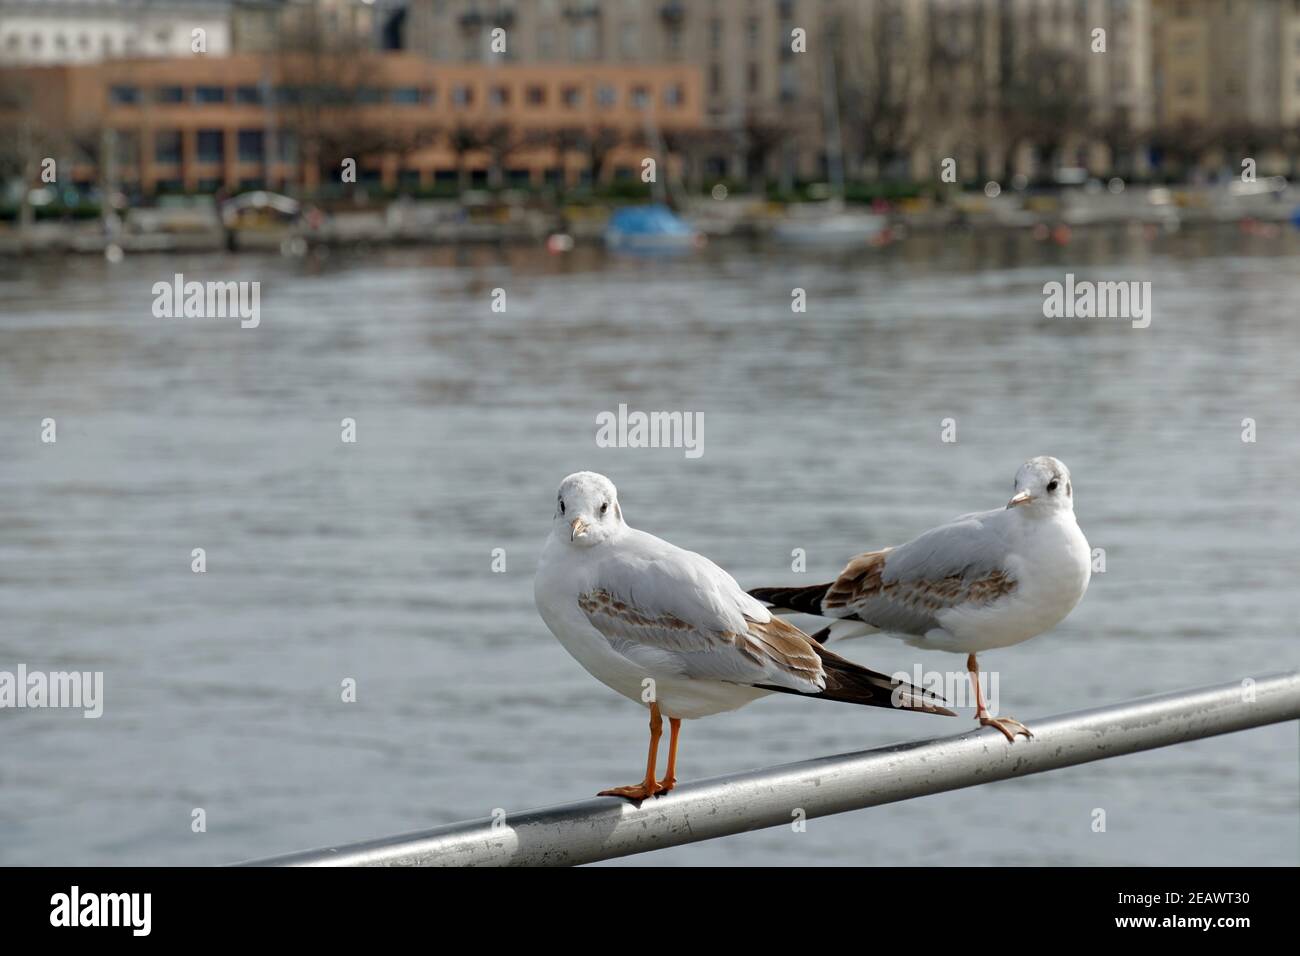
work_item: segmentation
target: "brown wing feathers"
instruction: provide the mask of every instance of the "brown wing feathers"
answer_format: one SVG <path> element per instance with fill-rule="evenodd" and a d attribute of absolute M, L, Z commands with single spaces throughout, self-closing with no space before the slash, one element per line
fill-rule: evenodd
<path fill-rule="evenodd" d="M 942 706 L 944 701 L 905 682 L 896 683 L 889 677 L 835 654 L 780 618 L 773 617 L 769 624 L 751 624 L 750 635 L 760 636 L 770 648 L 775 643 L 782 653 L 783 662 L 790 666 L 796 661 L 806 667 L 809 662 L 806 654 L 809 649 L 819 658 L 825 677 L 825 687 L 821 692 L 812 694 L 773 685 L 756 685 L 770 690 L 863 705 L 916 710 L 955 717 L 955 713 Z"/>

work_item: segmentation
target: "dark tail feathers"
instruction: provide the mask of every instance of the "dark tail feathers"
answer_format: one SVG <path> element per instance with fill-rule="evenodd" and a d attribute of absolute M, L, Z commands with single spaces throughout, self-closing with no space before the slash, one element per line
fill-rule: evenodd
<path fill-rule="evenodd" d="M 946 708 L 944 699 L 928 693 L 906 682 L 896 682 L 887 676 L 842 657 L 814 642 L 812 646 L 821 659 L 826 680 L 824 690 L 819 693 L 801 695 L 862 705 L 914 710 L 948 716 L 957 716 L 954 712 Z M 770 685 L 762 685 L 767 689 L 800 695 L 801 691 Z"/>
<path fill-rule="evenodd" d="M 830 582 L 821 584 L 801 587 L 781 587 L 755 588 L 748 592 L 751 596 L 766 603 L 773 609 L 783 609 L 795 612 L 816 615 L 822 615 L 821 603 L 831 586 Z"/>

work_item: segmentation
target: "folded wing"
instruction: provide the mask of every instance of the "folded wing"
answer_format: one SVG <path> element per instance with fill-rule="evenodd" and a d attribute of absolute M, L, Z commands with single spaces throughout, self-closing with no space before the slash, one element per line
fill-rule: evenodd
<path fill-rule="evenodd" d="M 882 630 L 921 635 L 941 625 L 936 615 L 956 606 L 979 607 L 1015 591 L 1016 580 L 1005 568 L 1006 544 L 1001 510 L 967 515 L 932 530 L 900 547 L 861 554 L 852 559 L 820 600 L 823 616 L 853 617 Z"/>
<path fill-rule="evenodd" d="M 825 687 L 825 675 L 820 659 L 805 634 L 774 618 L 760 603 L 747 595 L 731 576 L 703 556 L 658 542 L 662 547 L 622 548 L 599 566 L 594 585 L 579 596 L 579 605 L 591 623 L 617 651 L 653 673 L 662 671 L 687 678 L 720 680 L 752 685 L 772 685 L 804 693 L 816 693 Z"/>

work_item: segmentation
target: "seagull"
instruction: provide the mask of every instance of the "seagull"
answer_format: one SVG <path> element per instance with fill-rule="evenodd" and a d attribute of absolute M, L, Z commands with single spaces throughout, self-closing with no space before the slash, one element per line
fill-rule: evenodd
<path fill-rule="evenodd" d="M 565 478 L 559 488 L 551 530 L 541 554 L 535 581 L 535 599 L 541 618 L 569 653 L 592 675 L 618 693 L 650 709 L 650 742 L 645 774 L 641 783 L 600 791 L 599 796 L 623 797 L 638 802 L 674 789 L 681 721 L 733 710 L 774 692 L 881 707 L 899 707 L 955 717 L 938 698 L 836 655 L 750 597 L 731 576 L 707 558 L 626 525 L 614 484 L 605 475 L 580 471 Z M 665 716 L 671 725 L 666 777 L 656 779 L 657 751 Z"/>
<path fill-rule="evenodd" d="M 837 619 L 813 637 L 820 641 L 884 631 L 900 637 L 912 646 L 967 654 L 967 671 L 975 692 L 979 724 L 996 728 L 1013 743 L 1018 734 L 1033 737 L 1028 727 L 1013 718 L 989 716 L 980 688 L 977 653 L 1020 643 L 1054 628 L 1081 601 L 1091 578 L 1091 548 L 1075 519 L 1070 471 L 1059 459 L 1043 455 L 1026 461 L 1015 474 L 1014 493 L 1004 508 L 960 516 L 900 546 L 854 556 L 833 582 L 811 586 L 757 588 L 748 592 L 778 613 L 802 613 Z"/>

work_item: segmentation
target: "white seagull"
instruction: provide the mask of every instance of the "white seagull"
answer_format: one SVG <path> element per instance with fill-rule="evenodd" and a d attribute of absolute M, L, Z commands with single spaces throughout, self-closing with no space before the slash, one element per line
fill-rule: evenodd
<path fill-rule="evenodd" d="M 625 524 L 614 483 L 600 474 L 580 471 L 565 478 L 559 489 L 552 528 L 541 555 L 535 582 L 535 599 L 540 615 L 559 641 L 586 670 L 615 691 L 650 709 L 650 744 L 644 780 L 638 784 L 601 791 L 600 796 L 619 796 L 638 801 L 673 790 L 680 722 L 735 709 L 775 691 L 874 706 L 907 708 L 953 716 L 937 698 L 831 653 L 791 624 L 773 615 L 713 562 Z M 672 726 L 665 778 L 656 780 L 657 751 L 664 716 Z"/>
<path fill-rule="evenodd" d="M 1003 509 L 963 515 L 900 546 L 856 555 L 833 582 L 805 587 L 756 588 L 749 593 L 780 613 L 797 612 L 838 619 L 814 637 L 822 641 L 883 631 L 899 636 L 912 646 L 967 654 L 967 667 L 976 697 L 978 722 L 1001 731 L 1012 743 L 1017 734 L 1032 735 L 1024 725 L 1010 717 L 991 718 L 986 710 L 978 679 L 977 652 L 1017 644 L 1050 630 L 1068 615 L 1085 593 L 1091 576 L 1091 552 L 1075 517 L 1070 471 L 1058 459 L 1044 455 L 1025 462 L 1015 474 L 1014 494 Z"/>

